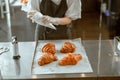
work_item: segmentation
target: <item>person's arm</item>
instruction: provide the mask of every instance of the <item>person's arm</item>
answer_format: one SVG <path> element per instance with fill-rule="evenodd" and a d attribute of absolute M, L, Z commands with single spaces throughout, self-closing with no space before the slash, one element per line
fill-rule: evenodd
<path fill-rule="evenodd" d="M 77 19 L 81 17 L 81 3 L 80 0 L 69 0 L 67 1 L 68 9 L 67 12 L 66 12 L 65 17 L 59 18 L 58 17 L 50 17 L 51 16 L 43 15 L 43 17 L 41 17 L 42 21 L 44 23 L 46 24 L 46 23 L 51 23 L 55 25 L 66 25 L 72 22 L 72 20 L 74 20 Z M 34 6 L 35 4 L 34 4 L 35 2 L 32 2 L 32 4 L 34 4 L 34 5 L 31 7 L 34 8 Z M 31 15 L 31 17 L 35 15 Z M 37 9 L 37 7 L 35 9 Z M 36 2 L 36 3 L 38 3 Z M 37 1 L 37 0 L 36 0 Z M 76 8 L 76 9 L 75 8 Z M 39 12 L 39 11 L 38 12 Z"/>
<path fill-rule="evenodd" d="M 66 25 L 71 23 L 72 21 L 73 20 L 69 17 L 64 17 L 60 18 L 56 17 L 52 17 L 44 15 L 43 15 L 42 19 L 41 17 L 42 22 L 46 24 L 47 23 L 51 23 L 55 25 Z"/>
<path fill-rule="evenodd" d="M 66 25 L 71 23 L 72 21 L 73 20 L 69 17 L 63 17 L 62 19 L 61 17 L 58 23 L 60 25 Z"/>
<path fill-rule="evenodd" d="M 65 17 L 60 18 L 54 17 L 52 17 L 44 15 L 43 20 L 44 23 L 48 23 L 49 22 L 54 24 L 55 25 L 66 25 L 72 22 L 72 20 L 75 20 L 81 18 L 81 0 L 67 0 L 68 9 L 67 10 L 65 14 Z"/>

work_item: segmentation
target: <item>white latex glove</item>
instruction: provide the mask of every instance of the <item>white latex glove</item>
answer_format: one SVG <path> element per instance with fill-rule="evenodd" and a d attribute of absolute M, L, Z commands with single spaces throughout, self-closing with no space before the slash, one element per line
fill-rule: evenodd
<path fill-rule="evenodd" d="M 31 6 L 24 4 L 22 4 L 21 10 L 25 12 L 27 12 L 31 11 Z"/>
<path fill-rule="evenodd" d="M 34 20 L 33 17 L 37 11 L 33 10 L 31 12 L 30 10 L 27 14 L 27 18 L 30 18 L 34 24 Z"/>
<path fill-rule="evenodd" d="M 48 16 L 43 16 L 42 18 L 42 22 L 45 23 L 51 23 L 55 25 L 59 25 L 60 19 L 61 18 L 55 18 Z"/>
<path fill-rule="evenodd" d="M 44 18 L 43 14 L 39 13 L 41 12 L 36 11 L 32 11 L 28 13 L 28 17 L 32 20 L 33 23 L 33 21 L 36 22 L 36 23 L 46 27 L 48 27 L 52 29 L 55 29 L 56 31 L 56 27 L 53 25 L 51 24 L 53 23 L 47 22 L 43 22 L 43 16 Z"/>

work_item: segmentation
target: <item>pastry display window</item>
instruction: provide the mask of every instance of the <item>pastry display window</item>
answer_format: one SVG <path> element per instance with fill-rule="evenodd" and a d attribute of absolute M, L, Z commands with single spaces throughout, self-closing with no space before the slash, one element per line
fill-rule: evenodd
<path fill-rule="evenodd" d="M 48 2 L 53 5 L 47 5 L 44 3 L 48 1 L 46 0 L 42 1 L 42 0 L 36 0 L 33 2 L 30 0 L 1 0 L 0 3 L 1 10 L 0 27 L 0 80 L 9 79 L 13 80 L 14 79 L 34 79 L 55 79 L 55 80 L 59 79 L 70 80 L 70 79 L 77 80 L 115 80 L 119 80 L 120 72 L 120 56 L 119 58 L 120 52 L 120 46 L 119 41 L 120 43 L 119 26 L 119 4 L 120 4 L 119 0 L 76 0 L 73 2 L 77 1 L 77 5 L 68 2 L 73 0 L 62 0 L 57 2 L 57 0 L 49 0 Z M 65 11 L 67 11 L 65 19 L 67 19 L 68 21 L 61 23 L 59 22 Z M 78 5 L 80 10 L 78 12 L 79 15 L 73 17 L 74 11 L 78 9 Z M 41 1 L 40 7 L 41 13 L 35 11 L 40 10 L 35 6 Z M 32 11 L 36 13 L 34 17 L 31 17 L 31 9 L 37 9 Z M 51 14 L 49 6 L 56 7 L 54 11 L 53 9 Z M 61 18 L 55 17 L 48 16 L 54 13 L 58 16 Z M 65 9 L 74 7 L 73 8 L 72 12 Z M 49 9 L 44 10 L 44 5 L 46 5 Z M 46 12 L 50 14 L 46 16 Z M 69 7 L 72 4 L 73 4 L 74 6 Z M 80 6 L 78 3 L 81 1 Z M 32 6 L 35 2 L 36 5 Z M 61 5 L 64 9 L 60 8 Z M 44 16 L 46 18 L 40 18 Z M 46 22 L 50 20 L 52 22 Z M 68 22 L 69 24 L 64 26 Z M 58 7 L 58 2 L 60 4 Z M 69 23 L 69 19 L 71 22 Z M 43 23 L 43 21 L 47 23 Z M 70 12 L 72 15 L 71 17 Z"/>

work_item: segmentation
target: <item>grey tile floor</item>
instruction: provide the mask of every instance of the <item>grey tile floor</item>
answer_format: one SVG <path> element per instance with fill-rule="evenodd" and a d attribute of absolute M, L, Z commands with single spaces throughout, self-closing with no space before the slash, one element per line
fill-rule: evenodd
<path fill-rule="evenodd" d="M 4 41 L 8 41 L 8 34 L 7 27 L 7 23 L 5 19 L 0 19 L 0 42 Z"/>

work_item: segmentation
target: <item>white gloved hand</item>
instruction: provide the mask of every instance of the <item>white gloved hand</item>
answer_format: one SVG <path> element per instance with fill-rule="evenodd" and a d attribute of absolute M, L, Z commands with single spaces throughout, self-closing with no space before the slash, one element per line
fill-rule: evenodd
<path fill-rule="evenodd" d="M 39 13 L 41 12 L 36 11 L 32 11 L 28 13 L 28 17 L 32 20 L 33 23 L 33 21 L 37 23 L 38 24 L 42 25 L 43 26 L 50 27 L 48 28 L 55 29 L 56 31 L 56 29 L 54 25 L 51 25 L 53 24 L 48 21 L 44 21 L 44 19 L 42 18 L 44 18 L 43 14 Z"/>
<path fill-rule="evenodd" d="M 30 18 L 34 24 L 34 22 L 33 16 L 36 16 L 34 15 L 38 12 L 34 10 L 30 11 L 27 13 L 27 18 Z M 42 17 L 42 14 L 41 15 Z"/>
<path fill-rule="evenodd" d="M 61 18 L 55 18 L 48 16 L 43 16 L 42 18 L 42 22 L 45 23 L 51 23 L 55 25 L 59 25 L 60 19 Z"/>

